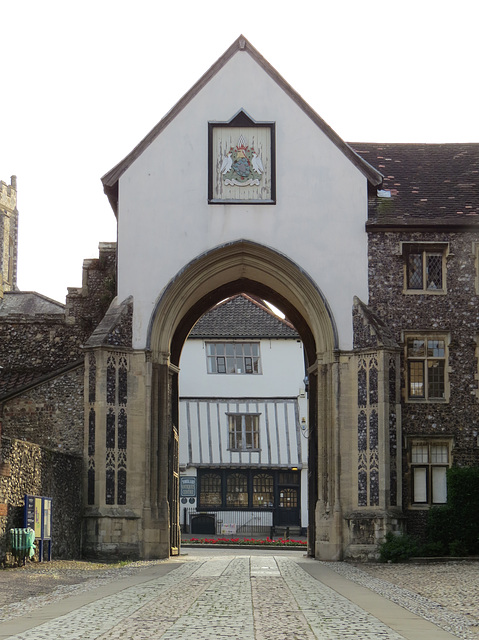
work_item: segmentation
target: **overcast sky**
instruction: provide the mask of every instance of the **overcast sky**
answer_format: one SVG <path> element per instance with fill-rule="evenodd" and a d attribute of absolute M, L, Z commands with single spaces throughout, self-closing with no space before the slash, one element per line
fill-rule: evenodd
<path fill-rule="evenodd" d="M 479 142 L 477 3 L 473 0 L 340 1 L 336 0 L 231 2 L 179 0 L 175 2 L 134 0 L 0 0 L 1 32 L 0 179 L 9 184 L 11 175 L 17 175 L 20 219 L 18 286 L 22 291 L 35 290 L 64 303 L 68 286 L 81 286 L 82 259 L 98 257 L 98 242 L 116 240 L 115 218 L 102 189 L 100 178 L 125 156 L 242 33 L 345 141 L 392 142 Z"/>

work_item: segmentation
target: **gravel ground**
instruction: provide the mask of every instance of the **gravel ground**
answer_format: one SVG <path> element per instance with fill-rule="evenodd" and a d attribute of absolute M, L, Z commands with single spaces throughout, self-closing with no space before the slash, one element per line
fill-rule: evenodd
<path fill-rule="evenodd" d="M 382 564 L 378 563 L 355 565 L 344 563 L 327 563 L 329 567 L 344 576 L 370 589 L 428 620 L 464 640 L 479 640 L 479 561 L 458 561 L 396 564 Z"/>
<path fill-rule="evenodd" d="M 411 591 L 436 602 L 451 611 L 471 617 L 478 626 L 479 634 L 479 562 L 457 561 L 459 562 L 442 562 L 423 564 L 415 564 L 411 563 L 391 565 L 387 564 L 362 565 L 358 568 L 370 575 Z"/>
<path fill-rule="evenodd" d="M 350 579 L 369 588 L 446 629 L 460 638 L 467 640 L 479 640 L 479 562 L 469 561 L 452 562 L 353 565 L 346 563 L 325 563 L 329 568 Z M 115 565 L 91 562 L 54 560 L 50 563 L 28 563 L 25 567 L 0 570 L 0 622 L 23 614 L 27 611 L 85 590 L 90 590 L 108 582 L 137 573 L 144 567 L 165 561 L 136 562 L 125 565 Z M 180 556 L 177 561 L 185 561 Z"/>
<path fill-rule="evenodd" d="M 35 605 L 41 606 L 43 601 L 52 602 L 52 596 L 56 600 L 75 594 L 80 591 L 90 590 L 108 582 L 137 573 L 144 567 L 165 561 L 140 562 L 113 564 L 94 562 L 78 561 L 54 560 L 42 563 L 29 562 L 23 567 L 0 569 L 0 621 L 13 617 L 20 614 L 25 605 L 25 601 L 35 598 Z"/>

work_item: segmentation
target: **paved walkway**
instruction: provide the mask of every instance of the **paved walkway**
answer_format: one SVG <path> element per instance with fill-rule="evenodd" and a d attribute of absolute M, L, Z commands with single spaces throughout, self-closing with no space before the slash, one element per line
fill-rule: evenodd
<path fill-rule="evenodd" d="M 324 640 L 373 639 L 447 640 L 456 637 L 362 586 L 343 577 L 323 564 L 304 557 L 303 552 L 235 553 L 225 551 L 221 553 L 197 554 L 148 567 L 137 574 L 64 599 L 3 623 L 0 627 L 0 639 L 49 640 L 137 640 L 150 639 L 175 640 Z"/>

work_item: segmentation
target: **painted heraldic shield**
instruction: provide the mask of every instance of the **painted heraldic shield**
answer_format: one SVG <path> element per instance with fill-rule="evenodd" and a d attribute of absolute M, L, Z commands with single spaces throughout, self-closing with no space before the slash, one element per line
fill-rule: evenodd
<path fill-rule="evenodd" d="M 231 147 L 223 159 L 221 168 L 221 172 L 223 179 L 225 185 L 246 186 L 259 185 L 264 170 L 261 158 L 253 147 L 248 146 L 243 135 L 240 135 L 236 147 Z"/>

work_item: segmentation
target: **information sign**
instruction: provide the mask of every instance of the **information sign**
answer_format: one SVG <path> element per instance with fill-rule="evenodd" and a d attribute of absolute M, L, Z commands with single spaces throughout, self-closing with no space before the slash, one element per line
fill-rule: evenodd
<path fill-rule="evenodd" d="M 180 497 L 192 498 L 196 497 L 197 486 L 196 481 L 197 481 L 196 477 L 180 477 Z"/>
<path fill-rule="evenodd" d="M 39 562 L 43 561 L 44 553 L 44 543 L 48 541 L 48 560 L 51 560 L 51 528 L 52 506 L 52 499 L 48 497 L 25 495 L 24 518 L 24 527 L 29 527 L 35 531 L 35 539 L 39 541 Z"/>

